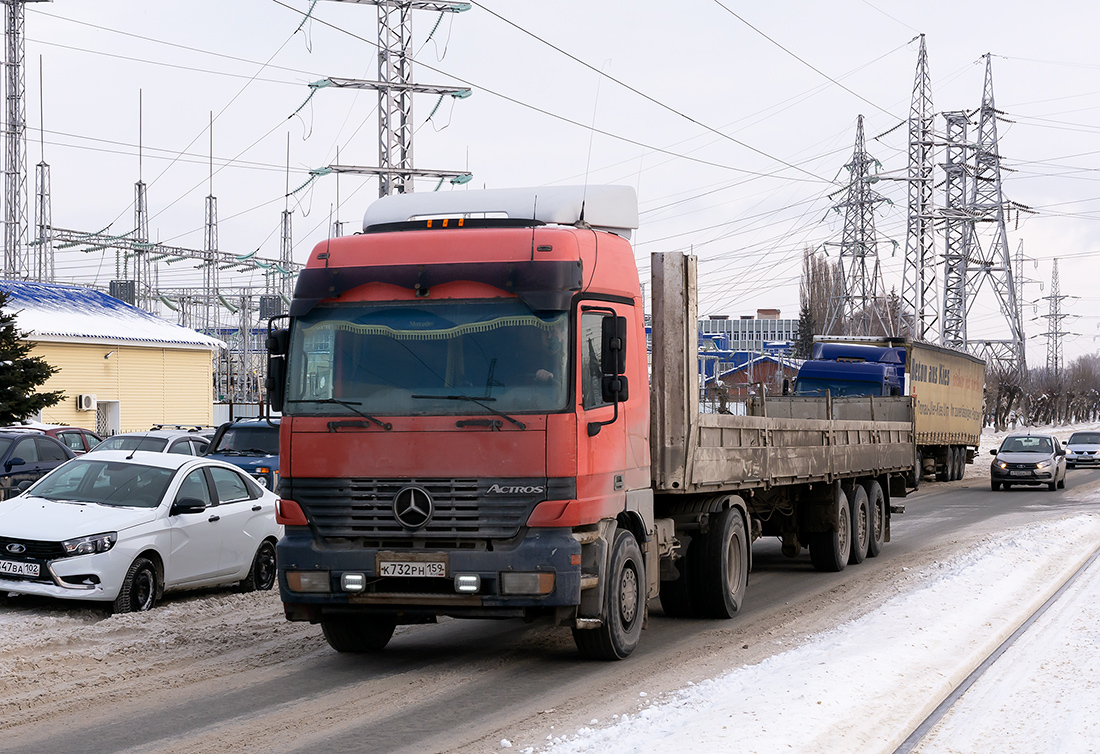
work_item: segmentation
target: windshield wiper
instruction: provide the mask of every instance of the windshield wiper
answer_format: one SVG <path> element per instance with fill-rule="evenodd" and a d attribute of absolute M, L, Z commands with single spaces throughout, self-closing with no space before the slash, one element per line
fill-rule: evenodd
<path fill-rule="evenodd" d="M 324 398 L 320 399 L 311 399 L 289 400 L 285 402 L 290 403 L 313 403 L 334 404 L 341 405 L 350 409 L 357 414 L 381 427 L 387 431 L 392 429 L 392 424 L 388 422 L 384 422 L 359 410 L 354 407 L 363 403 L 359 401 L 346 401 L 334 398 Z"/>
<path fill-rule="evenodd" d="M 507 420 L 522 429 L 526 429 L 526 424 L 504 413 L 497 410 L 490 406 L 486 405 L 481 401 L 494 401 L 497 399 L 490 397 L 476 398 L 466 395 L 459 394 L 455 395 L 438 396 L 434 395 L 412 395 L 411 397 L 416 399 L 457 400 L 468 401 L 480 406 L 490 412 Z"/>

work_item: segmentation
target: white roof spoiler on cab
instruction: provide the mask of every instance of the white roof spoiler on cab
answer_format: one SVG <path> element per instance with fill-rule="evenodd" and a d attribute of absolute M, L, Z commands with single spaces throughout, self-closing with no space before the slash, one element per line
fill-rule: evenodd
<path fill-rule="evenodd" d="M 629 239 L 632 230 L 638 228 L 638 204 L 634 187 L 618 185 L 591 185 L 481 190 L 460 190 L 444 192 L 395 194 L 381 198 L 369 206 L 364 216 L 363 231 L 385 224 L 438 218 L 479 217 L 535 220 L 543 223 L 574 226 L 583 223 L 595 229 L 611 232 Z"/>

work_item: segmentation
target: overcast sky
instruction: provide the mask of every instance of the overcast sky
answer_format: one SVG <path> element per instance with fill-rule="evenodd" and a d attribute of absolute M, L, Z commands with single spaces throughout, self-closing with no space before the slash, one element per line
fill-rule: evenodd
<path fill-rule="evenodd" d="M 738 316 L 773 307 L 795 318 L 802 249 L 840 240 L 843 216 L 830 210 L 852 152 L 858 115 L 864 115 L 867 147 L 887 175 L 904 176 L 908 117 L 920 32 L 926 35 L 935 110 L 974 110 L 981 105 L 985 53 L 991 53 L 996 94 L 1006 197 L 1039 212 L 1010 217 L 1009 246 L 1013 255 L 1022 240 L 1026 257 L 1025 320 L 1031 366 L 1044 364 L 1052 262 L 1058 257 L 1065 321 L 1067 360 L 1100 348 L 1100 185 L 1100 56 L 1094 41 L 1100 10 L 1079 2 L 889 2 L 882 0 L 771 3 L 556 0 L 523 3 L 488 0 L 460 14 L 414 13 L 415 80 L 423 84 L 472 87 L 468 99 L 419 95 L 415 103 L 415 165 L 424 170 L 471 170 L 473 188 L 624 182 L 637 187 L 642 215 L 635 247 L 646 279 L 650 251 L 692 250 L 700 257 L 701 313 Z M 28 164 L 51 164 L 53 225 L 76 230 L 132 230 L 135 181 L 147 183 L 153 239 L 196 249 L 203 246 L 204 196 L 218 196 L 220 250 L 278 257 L 280 216 L 288 194 L 309 181 L 308 171 L 336 162 L 377 165 L 377 94 L 324 88 L 308 101 L 309 83 L 328 76 L 377 79 L 377 10 L 369 5 L 329 0 L 58 0 L 25 5 Z M 338 218 L 351 233 L 378 192 L 375 179 L 329 175 L 293 194 L 295 258 L 301 262 Z M 900 288 L 907 212 L 904 183 L 880 181 L 874 188 L 890 199 L 876 214 L 886 289 Z M 103 285 L 115 275 L 114 259 L 61 251 L 57 278 Z M 1001 316 L 991 302 L 979 300 L 970 315 L 969 329 L 996 337 Z M 162 285 L 181 285 L 200 277 L 181 263 L 161 269 Z M 942 172 L 937 171 L 936 201 L 943 203 Z M 415 190 L 434 191 L 437 182 L 425 180 Z M 139 163 L 139 91 L 143 106 Z"/>

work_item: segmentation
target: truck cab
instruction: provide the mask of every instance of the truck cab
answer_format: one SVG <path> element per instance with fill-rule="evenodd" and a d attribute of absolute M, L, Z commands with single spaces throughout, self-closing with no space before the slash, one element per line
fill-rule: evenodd
<path fill-rule="evenodd" d="M 384 646 L 398 623 L 433 622 L 439 616 L 551 618 L 575 629 L 579 648 L 592 656 L 621 657 L 633 650 L 657 575 L 647 577 L 638 544 L 652 534 L 645 335 L 640 283 L 628 238 L 637 224 L 637 201 L 630 187 L 601 186 L 397 195 L 381 199 L 367 210 L 362 234 L 323 241 L 314 249 L 298 281 L 285 328 L 273 329 L 269 338 L 269 398 L 282 413 L 279 520 L 287 529 L 278 546 L 279 584 L 287 618 L 320 623 L 331 646 L 342 651 L 367 651 Z M 605 575 L 617 544 L 616 529 L 633 541 L 610 580 Z M 608 621 L 608 594 L 633 605 Z"/>
<path fill-rule="evenodd" d="M 903 394 L 905 367 L 905 348 L 883 347 L 853 343 L 825 343 L 819 342 L 814 344 L 812 358 L 802 363 L 796 378 L 794 394 L 801 396 L 823 396 L 828 394 L 833 397 L 878 396 L 899 396 Z"/>

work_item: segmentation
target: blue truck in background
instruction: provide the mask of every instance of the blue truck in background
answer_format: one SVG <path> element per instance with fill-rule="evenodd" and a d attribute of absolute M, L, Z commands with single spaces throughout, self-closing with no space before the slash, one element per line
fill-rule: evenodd
<path fill-rule="evenodd" d="M 795 381 L 794 394 L 801 396 L 910 396 L 914 402 L 916 453 L 912 483 L 917 484 L 923 476 L 934 474 L 938 481 L 961 479 L 967 463 L 972 463 L 976 453 L 982 427 L 985 362 L 975 356 L 935 345 L 901 338 L 861 337 L 816 337 L 811 357 L 802 364 Z"/>

